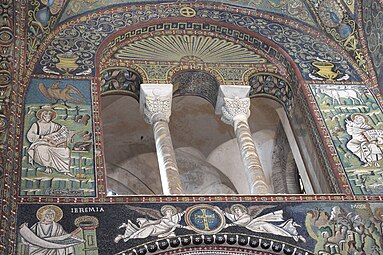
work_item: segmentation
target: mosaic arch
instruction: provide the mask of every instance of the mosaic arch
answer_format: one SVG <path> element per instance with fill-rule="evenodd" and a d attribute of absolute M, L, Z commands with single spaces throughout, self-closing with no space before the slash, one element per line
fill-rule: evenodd
<path fill-rule="evenodd" d="M 188 23 L 182 22 L 172 24 L 168 31 L 163 31 L 163 24 L 154 25 L 123 33 L 115 38 L 111 39 L 109 43 L 105 43 L 105 49 L 100 57 L 100 62 L 101 70 L 104 66 L 115 65 L 120 66 L 131 65 L 144 71 L 144 80 L 154 83 L 163 83 L 170 82 L 172 77 L 177 71 L 188 70 L 203 70 L 211 73 L 219 80 L 221 85 L 228 84 L 246 84 L 249 82 L 244 79 L 247 72 L 257 70 L 272 71 L 276 71 L 275 67 L 279 68 L 279 72 L 287 76 L 287 69 L 279 59 L 284 59 L 284 62 L 289 64 L 287 59 L 280 53 L 273 49 L 269 50 L 276 56 L 270 56 L 267 52 L 259 50 L 248 42 L 246 43 L 240 43 L 235 39 L 217 32 L 198 31 L 203 25 L 206 29 L 209 25 L 201 23 Z M 228 30 L 224 27 L 217 27 L 213 30 Z M 160 49 L 157 54 L 153 54 L 154 49 Z M 240 37 L 248 37 L 245 33 Z M 148 33 L 140 31 L 153 31 Z M 253 38 L 249 40 L 257 40 Z"/>
<path fill-rule="evenodd" d="M 362 31 L 356 27 L 358 15 L 356 10 L 359 6 L 356 1 L 339 2 L 327 1 L 302 1 L 298 0 L 287 3 L 283 1 L 267 0 L 248 1 L 230 1 L 234 3 L 233 9 L 238 6 L 251 10 L 255 7 L 259 10 L 267 9 L 284 17 L 296 18 L 300 22 L 307 23 L 322 28 L 328 36 L 337 42 L 339 46 L 349 53 L 360 67 L 368 74 L 367 68 L 368 62 L 366 58 L 367 53 L 365 48 L 361 47 L 360 39 L 364 40 Z M 41 42 L 44 34 L 48 34 L 53 28 L 58 20 L 60 11 L 62 8 L 62 21 L 69 17 L 77 17 L 85 12 L 94 11 L 100 8 L 105 8 L 107 4 L 116 4 L 123 7 L 124 1 L 111 2 L 95 1 L 85 2 L 80 4 L 74 1 L 68 2 L 66 10 L 64 10 L 62 1 L 56 1 L 53 5 L 47 6 L 36 1 L 31 1 L 29 20 L 29 24 L 32 28 L 29 32 L 28 38 L 30 39 L 28 52 L 33 53 Z M 194 17 L 194 11 L 182 10 L 181 14 L 190 17 Z M 311 23 L 309 17 L 317 21 Z M 131 3 L 133 8 L 137 6 L 133 3 Z M 159 5 L 160 8 L 167 5 Z M 34 55 L 30 53 L 29 58 Z M 153 1 L 143 1 L 149 3 Z M 215 4 L 212 0 L 211 5 Z M 222 5 L 222 1 L 218 4 Z M 153 17 L 157 17 L 155 13 Z"/>
<path fill-rule="evenodd" d="M 303 76 L 304 79 L 346 79 L 350 81 L 360 81 L 360 75 L 365 78 L 364 74 L 359 69 L 357 64 L 334 42 L 311 29 L 290 21 L 287 25 L 281 26 L 280 22 L 286 21 L 281 18 L 271 15 L 264 15 L 257 17 L 257 13 L 251 16 L 241 12 L 235 13 L 219 8 L 209 9 L 210 5 L 206 4 L 203 9 L 199 6 L 191 7 L 195 13 L 194 20 L 201 18 L 208 21 L 232 24 L 241 29 L 249 30 L 277 45 L 293 58 Z M 182 18 L 181 5 L 166 5 L 166 13 L 156 6 L 150 4 L 146 10 L 134 10 L 128 7 L 122 7 L 110 13 L 114 9 L 103 11 L 95 15 L 89 15 L 86 19 L 78 18 L 60 26 L 60 31 L 56 29 L 52 33 L 61 36 L 56 38 L 52 36 L 43 43 L 44 48 L 40 47 L 38 55 L 43 54 L 37 66 L 36 73 L 42 74 L 46 73 L 53 74 L 63 73 L 60 59 L 64 53 L 77 64 L 70 67 L 72 74 L 77 76 L 94 74 L 94 55 L 100 43 L 108 36 L 124 27 L 133 26 L 139 21 L 133 18 L 140 16 L 140 22 L 150 21 L 154 16 L 158 19 L 177 18 Z M 309 76 L 317 68 L 311 64 L 316 61 L 329 62 L 334 65 L 331 70 L 336 73 L 325 77 Z M 273 55 L 270 45 L 264 45 L 257 39 L 254 45 Z M 229 36 L 242 36 L 232 28 L 222 31 Z M 200 30 L 213 31 L 218 28 L 201 26 Z M 171 23 L 159 29 L 167 30 L 171 29 Z M 85 36 L 78 37 L 79 33 L 86 30 Z M 145 33 L 145 30 L 138 33 Z M 36 60 L 32 60 L 32 65 Z M 198 29 L 198 26 L 193 28 Z"/>
<path fill-rule="evenodd" d="M 251 252 L 263 254 L 345 254 L 359 252 L 367 254 L 382 254 L 383 215 L 381 175 L 380 161 L 359 157 L 354 149 L 352 129 L 346 130 L 357 119 L 372 127 L 367 133 L 372 139 L 381 132 L 383 119 L 381 109 L 382 99 L 376 83 L 381 80 L 380 53 L 376 38 L 381 32 L 379 25 L 382 1 L 336 1 L 342 13 L 336 5 L 328 15 L 318 16 L 325 5 L 333 5 L 334 1 L 318 1 L 236 0 L 224 5 L 194 4 L 186 5 L 195 11 L 196 17 L 229 23 L 250 30 L 266 39 L 265 52 L 270 53 L 271 47 L 292 57 L 296 63 L 296 72 L 301 72 L 303 79 L 302 88 L 310 100 L 308 105 L 304 104 L 312 113 L 311 123 L 320 127 L 319 140 L 323 140 L 327 149 L 322 156 L 333 156 L 336 163 L 330 166 L 335 172 L 331 178 L 338 178 L 345 193 L 335 195 L 291 196 L 279 195 L 263 196 L 208 196 L 106 197 L 102 164 L 98 93 L 99 85 L 94 78 L 94 56 L 99 45 L 97 40 L 103 40 L 123 26 L 136 24 L 156 18 L 181 18 L 180 7 L 186 3 L 151 5 L 146 9 L 134 0 L 134 6 L 123 8 L 124 1 L 108 1 L 118 6 L 113 14 L 100 7 L 106 7 L 106 1 L 59 1 L 34 0 L 30 1 L 3 1 L 1 5 L 0 44 L 2 52 L 0 70 L 0 183 L 1 189 L 0 254 L 28 254 L 31 242 L 29 229 L 39 225 L 43 212 L 55 212 L 54 223 L 75 238 L 67 239 L 69 247 L 56 249 L 68 249 L 66 253 L 85 254 L 85 249 L 95 254 L 150 254 L 161 253 L 201 254 L 202 245 L 227 247 L 223 250 L 215 250 L 210 254 L 245 254 Z M 70 167 L 79 174 L 76 178 L 55 171 L 52 181 L 44 176 L 35 176 L 26 156 L 31 144 L 23 137 L 41 116 L 44 109 L 50 113 L 56 124 L 78 133 L 63 146 L 64 151 L 70 150 Z M 161 209 L 165 206 L 180 216 L 171 237 L 133 235 L 132 239 L 120 226 L 144 217 L 154 221 L 162 220 Z M 66 89 L 70 85 L 78 90 L 80 102 L 77 110 L 73 102 L 49 96 L 48 88 Z M 289 235 L 278 235 L 274 233 L 258 233 L 254 223 L 280 229 L 291 220 L 299 225 L 289 229 Z M 251 221 L 243 224 L 230 217 L 232 205 L 251 215 Z M 200 233 L 207 230 L 204 217 L 209 228 L 220 227 L 224 218 L 228 226 L 213 233 Z M 254 75 L 231 70 L 233 80 Z M 77 142 L 90 142 L 93 150 L 85 151 L 87 144 L 78 144 L 80 151 L 72 152 Z M 118 21 L 112 32 L 106 21 L 114 15 Z M 356 57 L 360 52 L 367 60 L 367 71 Z M 365 28 L 353 27 L 351 20 L 358 22 L 362 20 L 367 24 Z M 158 211 L 152 216 L 141 214 L 144 208 Z M 273 34 L 273 29 L 290 35 L 279 37 Z M 276 215 L 280 222 L 268 222 L 270 215 Z M 328 50 L 317 43 L 322 41 L 331 46 Z M 258 28 L 251 28 L 248 21 L 259 24 Z M 294 48 L 290 42 L 291 37 L 298 44 Z M 379 148 L 370 143 L 365 149 Z M 289 73 L 294 73 L 292 67 L 285 65 Z M 138 20 L 123 14 L 143 17 Z M 85 31 L 83 39 L 75 37 Z M 45 106 L 53 106 L 55 114 Z M 261 71 L 270 71 L 266 65 Z M 300 94 L 298 100 L 307 100 Z M 299 56 L 298 51 L 303 50 L 304 54 Z M 49 58 L 51 53 L 58 58 Z M 267 77 L 258 77 L 262 82 Z M 325 17 L 333 17 L 332 22 Z M 146 69 L 136 69 L 142 73 Z M 270 73 L 278 74 L 276 69 Z M 299 239 L 298 234 L 306 240 Z"/>
<path fill-rule="evenodd" d="M 243 32 L 245 29 L 234 30 L 233 27 L 222 27 L 217 25 L 217 21 L 211 24 L 186 22 L 181 23 L 173 22 L 170 18 L 168 23 L 155 24 L 143 27 L 125 32 L 122 28 L 122 24 L 134 24 L 134 21 L 130 20 L 134 15 L 137 10 L 130 10 L 128 7 L 123 14 L 118 12 L 119 8 L 111 14 L 107 11 L 102 12 L 98 15 L 88 16 L 96 18 L 84 19 L 79 18 L 77 21 L 62 25 L 63 30 L 59 31 L 52 31 L 61 37 L 54 38 L 49 45 L 50 38 L 47 39 L 46 49 L 42 48 L 38 50 L 44 54 L 36 67 L 37 77 L 40 75 L 49 75 L 50 77 L 71 76 L 75 79 L 84 79 L 86 75 L 91 75 L 94 71 L 94 60 L 97 46 L 101 43 L 96 41 L 86 44 L 94 39 L 100 39 L 110 37 L 100 47 L 112 48 L 111 55 L 118 45 L 118 41 L 126 41 L 125 39 L 131 37 L 147 38 L 146 33 L 155 33 L 160 31 L 170 32 L 182 28 L 186 30 L 194 30 L 208 33 L 214 31 L 218 31 L 225 38 L 233 37 L 237 41 L 244 41 L 253 46 L 257 46 L 262 49 L 255 54 L 245 50 L 243 55 L 237 61 L 242 65 L 241 60 L 246 62 L 250 58 L 261 65 L 268 60 L 273 64 L 281 62 L 285 66 L 288 73 L 292 74 L 294 68 L 303 72 L 307 79 L 310 79 L 323 81 L 327 80 L 332 81 L 355 80 L 360 81 L 360 77 L 356 74 L 356 70 L 360 71 L 358 68 L 354 69 L 352 65 L 347 65 L 347 69 L 352 71 L 342 72 L 336 68 L 335 64 L 318 57 L 314 57 L 315 53 L 322 57 L 329 55 L 340 61 L 339 63 L 347 63 L 347 57 L 345 58 L 336 51 L 330 49 L 330 52 L 320 52 L 321 48 L 313 35 L 315 32 L 309 31 L 310 33 L 302 39 L 308 43 L 313 43 L 318 48 L 319 52 L 309 52 L 304 50 L 298 54 L 302 60 L 306 57 L 306 62 L 310 62 L 311 70 L 302 69 L 306 64 L 302 61 L 295 60 L 299 65 L 290 65 L 294 62 L 285 56 L 291 51 L 294 57 L 297 57 L 296 51 L 288 47 L 278 47 L 277 42 L 281 45 L 290 44 L 291 40 L 288 36 L 297 36 L 298 41 L 300 31 L 296 29 L 289 27 L 280 39 L 278 33 L 283 31 L 282 26 L 275 22 L 273 16 L 263 15 L 267 18 L 254 18 L 251 22 L 259 24 L 254 30 L 265 36 L 261 37 L 255 33 L 249 35 Z M 210 11 L 197 6 L 196 10 L 188 6 L 188 10 L 194 11 L 197 18 L 199 12 L 199 16 L 204 19 L 211 16 L 215 20 L 228 22 L 231 21 L 239 27 L 246 27 L 247 24 L 240 21 L 241 16 L 230 13 L 225 14 L 232 14 L 231 19 L 226 17 L 226 19 L 220 20 L 226 10 L 210 10 L 212 15 L 208 15 Z M 214 45 L 226 42 L 226 47 L 234 45 L 229 42 L 221 40 L 211 43 L 207 41 L 208 37 L 197 36 L 193 37 L 187 34 L 182 37 L 172 37 L 173 41 L 183 37 L 183 40 L 179 40 L 180 43 L 192 43 L 191 52 L 195 53 L 199 42 L 203 41 L 208 45 Z M 128 57 L 132 49 L 122 47 L 119 53 L 112 56 L 116 59 L 123 61 L 124 57 Z M 174 6 L 168 5 L 173 8 L 168 17 L 172 18 L 178 15 L 183 16 L 179 5 Z M 85 33 L 81 38 L 75 37 L 83 30 L 90 31 L 89 34 Z M 25 188 L 31 186 L 34 191 L 35 184 L 25 184 Z M 145 69 L 141 67 L 136 69 L 141 71 L 141 73 L 145 73 Z M 95 110 L 98 104 L 97 99 L 93 102 Z M 117 24 L 110 24 L 111 16 Z M 146 17 L 144 16 L 143 21 L 150 20 L 151 16 Z M 157 41 L 167 37 L 154 37 Z M 120 29 L 116 34 L 113 26 Z M 53 79 L 48 86 L 55 84 Z M 221 56 L 220 62 L 226 62 Z M 293 86 L 299 83 L 292 81 Z M 96 115 L 95 124 L 99 121 Z M 103 187 L 103 183 L 99 183 L 99 187 Z M 243 78 L 244 74 L 236 76 Z M 100 136 L 96 136 L 96 139 L 100 140 Z M 96 148 L 95 151 L 100 151 L 100 148 Z M 66 187 L 70 184 L 61 184 Z M 306 52 L 309 55 L 302 54 L 302 52 Z M 307 61 L 310 59 L 315 59 L 315 61 Z M 243 44 L 244 50 L 247 44 Z M 31 69 L 34 63 L 31 62 Z M 161 71 L 166 70 L 165 66 Z M 76 48 L 76 52 L 71 50 Z M 292 79 L 297 76 L 292 75 Z M 25 131 L 29 128 L 25 126 Z M 120 23 L 123 21 L 128 23 Z M 335 44 L 333 48 L 337 48 Z M 251 18 L 247 15 L 246 18 Z M 341 49 L 336 49 L 341 52 Z M 226 64 L 233 64 L 229 62 Z M 45 63 L 47 65 L 41 66 Z M 97 109 L 95 111 L 97 116 Z M 59 88 L 64 89 L 64 87 Z"/>
<path fill-rule="evenodd" d="M 317 26 L 317 25 L 310 9 L 310 4 L 300 0 L 289 3 L 278 1 L 256 0 L 257 1 L 242 0 L 228 1 L 225 0 L 221 1 L 206 1 L 213 3 L 220 3 L 230 4 L 236 6 L 252 8 L 256 8 L 260 10 L 271 11 L 286 16 L 293 18 L 298 19 L 303 22 L 313 26 Z M 68 19 L 74 17 L 78 16 L 86 12 L 90 11 L 94 11 L 104 7 L 108 4 L 121 4 L 154 3 L 159 2 L 155 0 L 114 0 L 107 3 L 103 1 L 86 1 L 79 3 L 75 1 L 70 1 L 67 5 L 62 14 L 59 22 L 63 22 Z M 172 2 L 170 1 L 161 1 L 164 2 Z M 352 7 L 352 4 L 349 5 Z"/>

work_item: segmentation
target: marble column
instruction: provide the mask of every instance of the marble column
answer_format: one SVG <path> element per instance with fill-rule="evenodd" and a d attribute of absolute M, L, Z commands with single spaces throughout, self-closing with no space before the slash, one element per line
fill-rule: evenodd
<path fill-rule="evenodd" d="M 236 136 L 240 151 L 245 173 L 246 174 L 251 194 L 266 194 L 270 193 L 270 188 L 266 181 L 265 175 L 261 165 L 257 151 L 254 143 L 249 125 L 247 120 L 250 115 L 250 99 L 248 95 L 250 88 L 249 86 L 241 86 L 228 85 L 224 86 L 221 86 L 217 101 L 216 109 L 216 113 L 222 115 L 221 120 L 225 123 L 233 126 Z"/>
<path fill-rule="evenodd" d="M 143 114 L 146 122 L 152 125 L 155 139 L 157 156 L 159 166 L 163 192 L 165 195 L 174 194 L 183 194 L 183 191 L 180 179 L 179 172 L 177 165 L 168 124 L 171 113 L 172 91 L 172 84 L 141 84 L 140 95 L 140 110 Z"/>

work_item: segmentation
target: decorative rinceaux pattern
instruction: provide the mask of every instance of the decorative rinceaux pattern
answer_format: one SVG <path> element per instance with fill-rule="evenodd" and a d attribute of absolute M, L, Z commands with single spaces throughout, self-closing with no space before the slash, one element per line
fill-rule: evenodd
<path fill-rule="evenodd" d="M 258 10 L 264 10 L 269 12 L 273 12 L 288 16 L 299 20 L 305 23 L 315 26 L 317 25 L 314 18 L 311 15 L 310 9 L 305 1 L 301 0 L 288 1 L 270 0 L 222 0 L 218 3 L 234 4 L 235 6 L 255 8 Z M 92 11 L 111 5 L 119 4 L 154 3 L 159 2 L 158 0 L 112 0 L 108 1 L 102 0 L 96 0 L 78 1 L 72 0 L 67 2 L 68 3 L 61 17 L 60 22 L 62 22 L 69 18 L 82 14 L 85 12 Z M 173 0 L 164 0 L 160 2 L 171 2 Z M 207 1 L 213 3 L 215 1 Z"/>
<path fill-rule="evenodd" d="M 140 85 L 142 82 L 142 78 L 135 72 L 129 69 L 125 68 L 120 68 L 116 67 L 114 68 L 110 68 L 106 69 L 101 72 L 101 82 L 100 86 L 101 86 L 100 90 L 102 95 L 117 94 L 125 94 L 130 95 L 139 100 Z"/>
<path fill-rule="evenodd" d="M 224 10 L 214 9 L 204 9 L 195 7 L 195 17 L 213 21 L 229 23 L 241 29 L 246 29 L 249 34 L 229 28 L 203 23 L 197 24 L 173 22 L 166 22 L 129 32 L 119 37 L 119 41 L 138 35 L 142 35 L 157 31 L 186 30 L 213 32 L 217 32 L 225 36 L 248 43 L 252 47 L 258 48 L 271 57 L 276 58 L 290 70 L 290 64 L 280 52 L 250 34 L 256 34 L 273 42 L 287 52 L 298 66 L 305 80 L 312 78 L 308 75 L 316 68 L 311 64 L 315 61 L 326 61 L 334 65 L 334 71 L 347 75 L 347 81 L 361 81 L 359 77 L 347 56 L 341 54 L 341 50 L 336 43 L 332 43 L 328 39 L 317 34 L 308 34 L 309 28 L 301 27 L 294 28 L 287 25 L 283 25 L 274 20 L 239 13 L 235 14 Z M 50 42 L 40 60 L 40 65 L 36 71 L 40 73 L 62 73 L 69 72 L 76 75 L 83 75 L 92 74 L 94 70 L 94 54 L 101 42 L 112 33 L 140 22 L 149 21 L 155 18 L 172 18 L 182 16 L 179 9 L 170 5 L 166 12 L 162 12 L 160 8 L 152 8 L 149 5 L 148 10 L 131 10 L 122 8 L 117 10 L 121 12 L 111 14 L 105 13 L 94 18 L 90 17 L 83 21 L 71 26 L 67 26 Z M 60 58 L 60 54 L 64 54 L 64 59 Z M 133 18 L 140 16 L 140 20 Z M 113 43 L 107 47 L 114 47 Z"/>
<path fill-rule="evenodd" d="M 218 94 L 219 87 L 220 85 L 216 79 L 211 75 L 207 73 L 199 71 L 185 71 L 183 72 L 179 72 L 174 76 L 172 80 L 173 88 L 173 96 L 183 96 L 188 95 L 199 96 L 206 99 L 215 107 Z"/>
<path fill-rule="evenodd" d="M 382 41 L 383 33 L 383 4 L 375 0 L 367 0 L 363 2 L 363 25 L 364 31 L 366 35 L 368 49 L 370 53 L 372 58 L 372 62 L 374 66 L 378 82 L 382 92 L 383 88 L 383 39 Z"/>
<path fill-rule="evenodd" d="M 289 84 L 283 79 L 277 76 L 269 74 L 257 74 L 250 78 L 249 83 L 251 87 L 249 94 L 250 97 L 260 95 L 267 95 L 272 97 L 276 99 L 282 103 L 287 112 L 289 112 L 293 106 L 293 92 Z"/>

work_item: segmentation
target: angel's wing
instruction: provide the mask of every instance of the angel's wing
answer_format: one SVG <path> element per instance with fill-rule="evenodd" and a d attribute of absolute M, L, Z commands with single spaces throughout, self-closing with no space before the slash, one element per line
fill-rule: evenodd
<path fill-rule="evenodd" d="M 176 206 L 177 213 L 182 213 L 184 210 L 181 209 L 183 208 L 177 207 Z"/>
<path fill-rule="evenodd" d="M 277 206 L 271 205 L 253 205 L 255 206 L 251 206 L 247 208 L 248 212 L 249 215 L 253 218 L 258 216 L 263 210 L 271 208 L 275 208 Z"/>
<path fill-rule="evenodd" d="M 139 207 L 128 205 L 126 205 L 126 208 L 129 208 L 127 209 L 135 211 L 143 215 L 152 217 L 154 219 L 158 219 L 162 218 L 162 215 L 160 211 L 155 209 Z"/>

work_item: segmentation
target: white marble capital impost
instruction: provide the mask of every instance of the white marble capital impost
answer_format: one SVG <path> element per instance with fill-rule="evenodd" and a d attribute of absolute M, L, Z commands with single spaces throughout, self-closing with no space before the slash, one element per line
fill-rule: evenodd
<path fill-rule="evenodd" d="M 241 86 L 227 85 L 222 87 L 221 85 L 216 106 L 216 113 L 222 115 L 221 120 L 226 123 L 233 126 L 236 136 L 240 151 L 241 157 L 244 167 L 245 174 L 246 174 L 250 190 L 252 194 L 268 194 L 270 189 L 266 182 L 266 180 L 254 142 L 251 133 L 247 120 L 250 115 L 250 98 L 247 96 L 250 90 L 250 86 Z"/>
<path fill-rule="evenodd" d="M 182 194 L 183 192 L 173 146 L 168 124 L 171 113 L 172 92 L 173 84 L 141 84 L 140 95 L 140 110 L 143 114 L 146 122 L 152 125 L 155 139 L 157 156 L 159 167 L 163 192 L 165 195 L 172 194 Z"/>
<path fill-rule="evenodd" d="M 225 123 L 230 125 L 234 125 L 234 120 L 247 120 L 250 115 L 250 100 L 248 96 L 250 90 L 250 86 L 226 85 L 220 86 L 220 87 L 215 110 L 216 115 L 222 115 L 221 120 Z"/>
<path fill-rule="evenodd" d="M 222 115 L 221 120 L 225 123 L 234 126 L 236 122 L 241 121 L 247 121 L 247 120 L 250 115 L 250 98 L 240 98 L 236 97 L 234 98 L 224 98 L 224 103 L 222 107 Z"/>
<path fill-rule="evenodd" d="M 150 124 L 152 124 L 158 120 L 162 120 L 168 122 L 171 114 L 172 92 L 172 88 L 173 88 L 172 84 L 141 84 L 140 97 L 140 110 L 144 115 L 145 121 Z"/>

